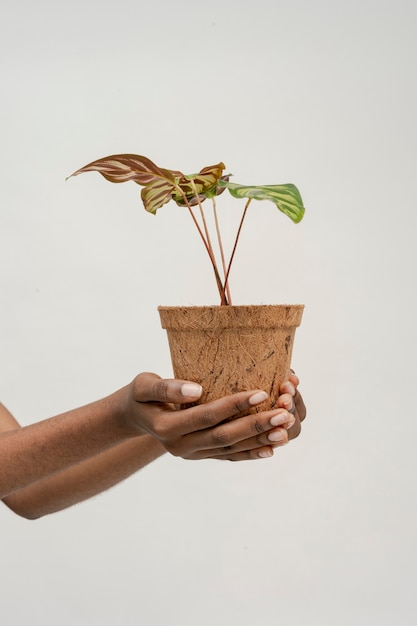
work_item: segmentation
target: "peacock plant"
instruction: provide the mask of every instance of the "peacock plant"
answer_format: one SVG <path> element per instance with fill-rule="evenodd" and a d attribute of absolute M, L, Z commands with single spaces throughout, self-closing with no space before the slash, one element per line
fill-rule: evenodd
<path fill-rule="evenodd" d="M 144 207 L 149 213 L 156 214 L 157 210 L 172 200 L 178 205 L 187 208 L 207 252 L 214 272 L 221 305 L 232 305 L 229 286 L 229 276 L 246 213 L 252 200 L 269 200 L 295 223 L 300 222 L 304 214 L 304 208 L 301 196 L 296 186 L 292 184 L 253 186 L 242 185 L 230 182 L 230 174 L 224 174 L 225 166 L 222 162 L 215 165 L 205 167 L 195 174 L 185 175 L 180 171 L 160 167 L 146 157 L 133 154 L 118 154 L 96 160 L 77 170 L 69 177 L 92 171 L 98 172 L 107 180 L 114 183 L 132 181 L 142 186 L 141 196 Z M 226 190 L 235 198 L 246 200 L 229 260 L 226 262 L 217 213 L 216 198 Z M 220 253 L 220 264 L 216 259 L 203 206 L 205 199 L 210 199 L 212 204 L 216 234 Z"/>

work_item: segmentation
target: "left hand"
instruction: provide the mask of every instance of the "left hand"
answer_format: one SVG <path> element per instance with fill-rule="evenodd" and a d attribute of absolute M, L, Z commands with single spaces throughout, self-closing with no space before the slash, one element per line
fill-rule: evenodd
<path fill-rule="evenodd" d="M 278 402 L 278 406 L 285 409 L 295 417 L 295 423 L 287 431 L 289 440 L 296 438 L 301 433 L 301 422 L 306 418 L 306 408 L 302 397 L 299 391 L 298 392 L 299 379 L 295 373 L 292 370 L 288 382 L 284 382 L 280 387 L 280 394 Z"/>
<path fill-rule="evenodd" d="M 276 410 L 236 417 L 251 407 L 265 400 L 266 394 L 253 391 L 240 392 L 209 403 L 177 410 L 169 403 L 180 404 L 196 399 L 184 397 L 184 389 L 189 388 L 190 384 L 175 380 L 164 380 L 154 374 L 145 373 L 136 377 L 131 386 L 127 387 L 131 415 L 139 426 L 158 440 L 167 451 L 176 456 L 188 459 L 214 458 L 234 461 L 269 457 L 273 455 L 273 449 L 284 444 L 299 434 L 301 421 L 306 414 L 302 400 L 297 390 L 298 378 L 293 374 L 287 383 L 282 385 L 282 392 Z"/>

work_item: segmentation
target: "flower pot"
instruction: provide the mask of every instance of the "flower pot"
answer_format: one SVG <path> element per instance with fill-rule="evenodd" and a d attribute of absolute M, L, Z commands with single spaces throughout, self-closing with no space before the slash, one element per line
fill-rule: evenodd
<path fill-rule="evenodd" d="M 269 394 L 268 400 L 256 407 L 254 411 L 267 410 L 276 406 L 279 394 L 279 385 L 289 377 L 295 329 L 300 326 L 304 305 L 255 305 L 253 306 L 158 307 L 162 326 L 167 332 L 174 374 L 176 378 L 200 383 L 203 388 L 203 394 L 199 402 L 207 402 L 229 394 L 250 389 L 263 389 Z"/>

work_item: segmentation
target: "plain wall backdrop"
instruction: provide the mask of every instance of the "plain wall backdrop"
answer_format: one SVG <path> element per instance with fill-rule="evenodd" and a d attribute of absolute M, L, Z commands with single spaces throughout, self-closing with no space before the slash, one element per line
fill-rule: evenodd
<path fill-rule="evenodd" d="M 226 1 L 93 1 L 3 0 L 0 10 L 1 71 L 0 348 L 0 399 L 25 425 L 104 396 L 145 370 L 172 376 L 168 348 L 156 311 L 158 305 L 218 303 L 210 266 L 187 213 L 170 203 L 153 216 L 143 210 L 136 184 L 112 185 L 95 173 L 65 181 L 65 177 L 91 160 L 123 151 L 146 155 L 162 166 L 189 172 L 222 160 L 239 184 L 296 183 L 307 205 L 305 219 L 296 227 L 270 203 L 252 203 L 230 280 L 235 303 L 306 303 L 303 323 L 297 332 L 293 361 L 310 414 L 300 438 L 268 460 L 251 463 L 189 462 L 166 456 L 106 494 L 61 513 L 31 523 L 16 517 L 4 506 L 0 511 L 0 621 L 7 626 L 114 626 L 216 626 L 226 624 L 246 626 L 266 621 L 291 626 L 409 626 L 416 621 L 416 426 L 414 397 L 416 332 L 416 117 L 417 5 L 409 0 Z M 219 199 L 220 218 L 229 242 L 240 215 L 234 200 Z"/>

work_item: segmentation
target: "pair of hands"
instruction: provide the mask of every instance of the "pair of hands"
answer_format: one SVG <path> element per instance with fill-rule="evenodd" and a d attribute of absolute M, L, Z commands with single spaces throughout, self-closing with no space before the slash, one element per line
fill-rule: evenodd
<path fill-rule="evenodd" d="M 130 425 L 142 434 L 148 433 L 158 440 L 167 451 L 176 456 L 194 460 L 211 458 L 235 461 L 273 457 L 274 449 L 284 445 L 300 434 L 302 420 L 306 417 L 305 405 L 298 390 L 299 378 L 291 372 L 289 380 L 281 385 L 277 409 L 234 417 L 262 403 L 268 397 L 264 391 L 256 390 L 237 393 L 206 404 L 196 405 L 189 408 L 176 410 L 173 405 L 179 405 L 194 402 L 201 396 L 202 390 L 200 385 L 184 381 L 163 379 L 155 374 L 145 373 L 137 376 L 125 390 L 127 394 L 127 414 Z"/>

